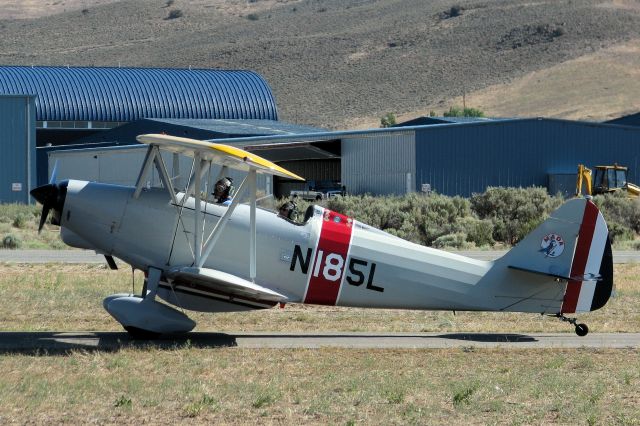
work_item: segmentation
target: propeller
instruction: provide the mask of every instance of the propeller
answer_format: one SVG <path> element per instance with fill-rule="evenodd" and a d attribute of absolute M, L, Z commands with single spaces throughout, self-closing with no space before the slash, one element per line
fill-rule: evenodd
<path fill-rule="evenodd" d="M 55 223 L 52 219 L 52 223 L 59 225 L 67 190 L 67 181 L 56 183 L 57 171 L 57 163 L 56 161 L 49 183 L 35 188 L 29 192 L 37 201 L 43 205 L 43 208 L 39 224 L 38 231 L 40 233 L 45 223 L 50 211 L 54 209 L 54 218 L 56 221 Z"/>

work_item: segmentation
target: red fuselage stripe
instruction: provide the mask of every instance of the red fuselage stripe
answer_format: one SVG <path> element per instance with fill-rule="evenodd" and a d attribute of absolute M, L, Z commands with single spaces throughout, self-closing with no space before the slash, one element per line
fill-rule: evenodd
<path fill-rule="evenodd" d="M 571 269 L 571 277 L 578 277 L 584 275 L 595 228 L 598 211 L 596 207 L 592 202 L 588 201 L 586 205 L 582 223 L 580 228 L 578 241 Z M 563 313 L 573 313 L 576 309 L 580 292 L 582 281 L 572 280 L 568 282 L 561 311 Z"/>
<path fill-rule="evenodd" d="M 310 279 L 304 303 L 326 305 L 335 305 L 338 297 L 343 275 L 346 267 L 347 257 L 352 231 L 352 223 L 349 217 L 325 209 L 318 245 L 315 252 L 315 257 L 309 271 Z"/>

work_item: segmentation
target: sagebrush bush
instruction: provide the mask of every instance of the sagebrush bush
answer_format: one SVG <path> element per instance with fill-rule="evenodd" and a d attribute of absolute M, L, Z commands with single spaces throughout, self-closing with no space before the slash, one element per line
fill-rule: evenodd
<path fill-rule="evenodd" d="M 13 222 L 13 226 L 17 228 L 22 229 L 26 228 L 27 225 L 30 218 L 25 214 L 23 213 L 18 213 L 14 218 Z"/>
<path fill-rule="evenodd" d="M 627 192 L 619 191 L 613 193 L 595 196 L 593 200 L 601 211 L 607 223 L 614 222 L 629 229 L 635 233 L 640 233 L 640 199 L 636 198 L 635 199 L 629 198 Z"/>
<path fill-rule="evenodd" d="M 491 221 L 486 219 L 479 219 L 473 216 L 468 216 L 459 221 L 459 223 L 466 232 L 467 236 L 467 241 L 478 247 L 488 246 L 492 246 L 496 243 L 493 237 L 493 225 Z"/>
<path fill-rule="evenodd" d="M 171 20 L 183 17 L 184 16 L 182 10 L 178 9 L 175 9 L 171 10 L 165 20 Z"/>
<path fill-rule="evenodd" d="M 614 221 L 607 222 L 610 240 L 612 244 L 616 242 L 633 240 L 636 234 L 629 228 Z"/>
<path fill-rule="evenodd" d="M 519 188 L 490 187 L 483 194 L 473 194 L 470 200 L 472 209 L 480 219 L 490 219 L 493 225 L 493 240 L 512 245 L 517 243 L 543 221 L 554 210 L 562 204 L 563 200 L 560 196 L 550 197 L 545 189 L 540 187 Z"/>
<path fill-rule="evenodd" d="M 384 196 L 358 195 L 332 198 L 319 203 L 334 211 L 350 216 L 362 222 L 404 239 L 424 245 L 445 248 L 460 248 L 493 246 L 497 243 L 512 245 L 517 243 L 548 217 L 550 213 L 561 205 L 564 201 L 560 195 L 549 196 L 543 187 L 515 188 L 490 187 L 483 194 L 475 194 L 469 199 L 433 194 L 427 196 L 418 192 L 399 196 Z M 612 240 L 618 241 L 633 240 L 640 231 L 640 201 L 627 198 L 625 194 L 608 194 L 594 198 L 608 223 Z M 301 220 L 306 208 L 311 202 L 297 201 Z"/>
<path fill-rule="evenodd" d="M 454 248 L 458 249 L 469 248 L 474 245 L 467 242 L 467 234 L 460 232 L 457 233 L 449 234 L 438 237 L 433 243 L 432 246 L 439 249 L 448 248 Z"/>
<path fill-rule="evenodd" d="M 17 236 L 13 234 L 7 234 L 2 240 L 2 248 L 7 249 L 17 249 L 21 247 L 22 243 L 21 239 Z"/>

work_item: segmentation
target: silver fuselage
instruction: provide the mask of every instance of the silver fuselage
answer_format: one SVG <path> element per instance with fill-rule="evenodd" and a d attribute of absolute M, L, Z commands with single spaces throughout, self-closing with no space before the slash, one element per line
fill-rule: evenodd
<path fill-rule="evenodd" d="M 512 301 L 522 297 L 531 284 L 518 284 L 519 271 L 505 271 L 495 280 L 486 278 L 494 263 L 476 260 L 414 244 L 358 222 L 337 223 L 345 218 L 316 206 L 312 216 L 304 224 L 295 224 L 270 211 L 258 209 L 256 218 L 257 256 L 255 283 L 286 295 L 290 301 L 364 307 L 418 309 L 473 310 L 509 310 L 529 312 L 555 312 L 559 309 L 558 294 L 564 292 L 564 287 L 540 277 L 540 285 L 547 287 L 545 301 L 523 301 L 511 307 Z M 68 185 L 67 194 L 61 219 L 63 241 L 71 246 L 95 250 L 100 253 L 115 256 L 137 268 L 145 271 L 152 267 L 167 271 L 173 267 L 194 265 L 194 198 L 189 198 L 182 207 L 173 203 L 165 190 L 152 188 L 142 192 L 138 199 L 132 197 L 135 188 L 71 180 Z M 249 207 L 239 204 L 204 266 L 249 279 Z M 331 226 L 350 226 L 348 240 L 341 254 L 322 247 L 333 247 L 322 242 L 323 229 L 331 219 L 336 221 Z M 202 202 L 205 240 L 225 211 L 225 206 Z M 329 301 L 309 294 L 313 282 L 315 286 L 328 286 L 335 290 Z"/>

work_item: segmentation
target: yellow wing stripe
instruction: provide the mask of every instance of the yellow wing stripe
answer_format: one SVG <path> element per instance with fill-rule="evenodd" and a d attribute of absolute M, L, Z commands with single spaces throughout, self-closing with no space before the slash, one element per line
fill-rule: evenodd
<path fill-rule="evenodd" d="M 212 148 L 220 151 L 228 155 L 234 156 L 244 161 L 248 160 L 256 164 L 272 170 L 277 171 L 294 179 L 301 180 L 305 180 L 305 179 L 264 158 L 244 150 L 224 144 L 212 143 Z"/>
<path fill-rule="evenodd" d="M 149 144 L 156 144 L 162 149 L 187 155 L 194 156 L 196 152 L 201 152 L 206 158 L 208 153 L 213 154 L 217 157 L 227 158 L 235 160 L 238 164 L 227 164 L 229 167 L 243 169 L 254 168 L 265 173 L 274 174 L 293 179 L 305 181 L 305 179 L 289 171 L 266 159 L 257 155 L 233 146 L 196 140 L 193 139 L 159 134 L 138 135 L 137 140 L 142 143 Z"/>

